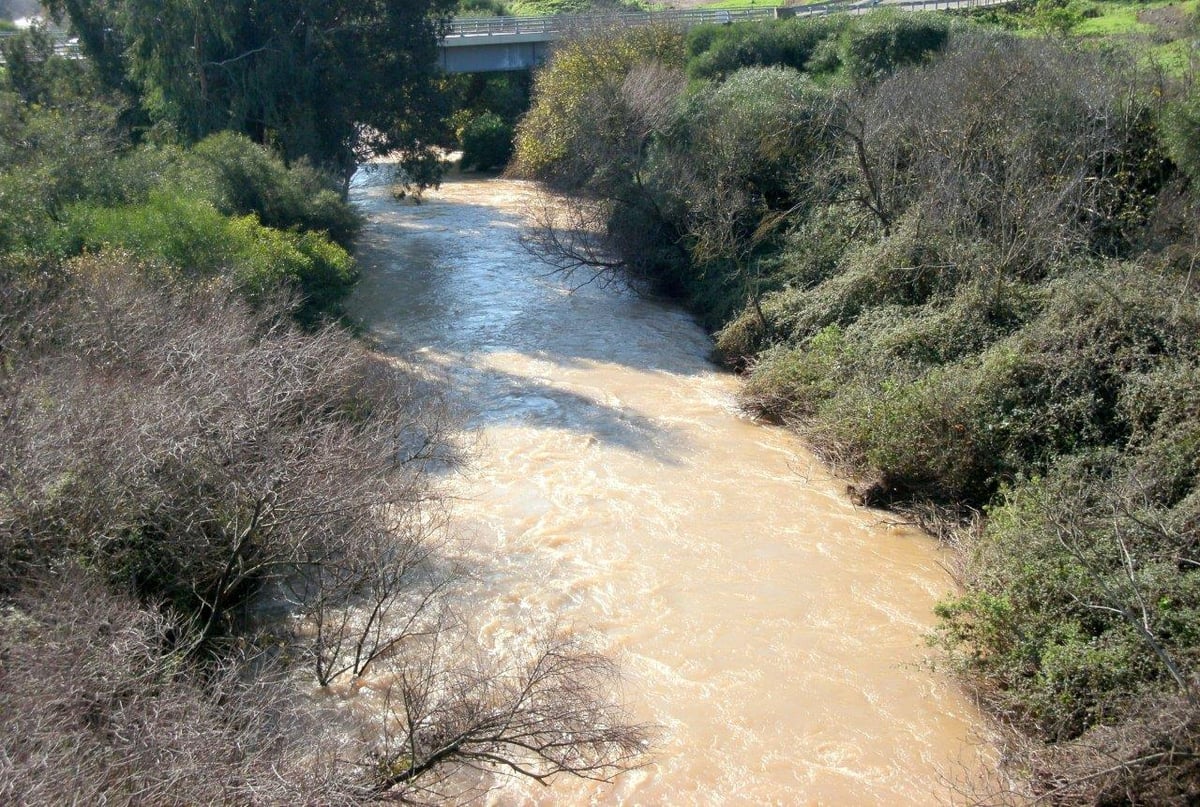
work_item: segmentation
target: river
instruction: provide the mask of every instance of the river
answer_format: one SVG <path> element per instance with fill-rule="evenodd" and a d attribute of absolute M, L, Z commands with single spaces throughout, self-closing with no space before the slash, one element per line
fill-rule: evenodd
<path fill-rule="evenodd" d="M 394 201 L 384 186 L 359 183 L 352 194 L 369 219 L 358 248 L 364 275 L 351 304 L 385 350 L 411 357 L 453 389 L 475 455 L 470 467 L 445 483 L 455 499 L 457 549 L 473 572 L 469 595 L 479 632 L 493 643 L 518 642 L 530 632 L 556 624 L 589 633 L 623 669 L 625 700 L 636 717 L 662 726 L 651 764 L 605 785 L 557 779 L 551 789 L 515 781 L 491 793 L 494 804 L 795 805 L 929 804 L 953 798 L 946 781 L 978 766 L 979 716 L 952 683 L 927 668 L 922 636 L 932 623 L 931 607 L 952 588 L 935 541 L 845 499 L 845 484 L 829 474 L 791 433 L 748 420 L 735 405 L 739 381 L 709 363 L 709 338 L 683 311 L 609 285 L 571 289 L 526 254 L 517 240 L 534 186 L 510 180 L 450 181 L 419 205 Z"/>

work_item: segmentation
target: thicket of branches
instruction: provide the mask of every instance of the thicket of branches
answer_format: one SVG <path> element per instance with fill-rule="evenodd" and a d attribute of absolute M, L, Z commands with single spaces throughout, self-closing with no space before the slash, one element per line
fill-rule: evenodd
<path fill-rule="evenodd" d="M 646 736 L 608 700 L 613 670 L 605 660 L 564 639 L 531 650 L 530 660 L 499 668 L 467 653 L 448 591 L 453 576 L 436 555 L 443 512 L 431 488 L 430 463 L 454 463 L 444 410 L 410 371 L 371 355 L 337 327 L 306 334 L 293 325 L 282 302 L 251 309 L 224 286 L 172 283 L 123 253 L 102 253 L 40 275 L 11 270 L 2 280 L 0 469 L 0 644 L 4 648 L 2 785 L 31 804 L 70 801 L 331 803 L 433 794 L 450 799 L 469 791 L 457 768 L 498 767 L 544 780 L 564 772 L 604 779 L 637 762 Z M 356 679 L 373 681 L 384 700 L 326 714 L 303 691 Z"/>
<path fill-rule="evenodd" d="M 35 30 L 3 42 L 8 69 L 0 73 L 0 801 L 28 804 L 346 804 L 373 801 L 455 801 L 477 795 L 482 769 L 548 781 L 560 773 L 606 779 L 641 761 L 647 731 L 626 719 L 612 698 L 613 667 L 576 639 L 530 635 L 527 655 L 503 660 L 470 645 L 470 618 L 454 607 L 455 572 L 439 552 L 447 516 L 432 474 L 459 461 L 439 392 L 403 363 L 376 356 L 332 320 L 356 276 L 348 246 L 360 219 L 317 169 L 285 161 L 239 134 L 221 131 L 188 148 L 150 136 L 135 148 L 117 99 L 100 95 L 94 63 L 56 58 L 44 33 Z"/>
<path fill-rule="evenodd" d="M 1200 386 L 1200 255 L 1197 91 L 1188 76 L 1147 69 L 1135 54 L 999 33 L 923 15 L 801 22 L 690 33 L 684 53 L 661 46 L 653 63 L 604 61 L 585 44 L 568 44 L 535 84 L 534 109 L 522 124 L 514 168 L 574 193 L 569 211 L 541 220 L 527 239 L 532 249 L 560 268 L 631 279 L 681 296 L 715 332 L 719 355 L 749 373 L 746 406 L 793 425 L 850 474 L 865 501 L 905 508 L 959 543 L 963 594 L 940 605 L 935 642 L 1005 726 L 1034 741 L 1015 743 L 1014 768 L 1028 773 L 1025 792 L 1055 803 L 1191 803 L 1197 791 L 1196 679 L 1200 656 Z M 1013 794 L 975 794 L 1001 803 Z"/>

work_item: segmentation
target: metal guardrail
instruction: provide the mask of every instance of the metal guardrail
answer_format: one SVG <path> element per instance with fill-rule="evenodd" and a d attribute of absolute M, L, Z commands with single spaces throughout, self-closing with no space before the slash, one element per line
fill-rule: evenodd
<path fill-rule="evenodd" d="M 763 8 L 697 9 L 654 12 L 626 12 L 603 14 L 575 14 L 535 17 L 516 16 L 481 18 L 455 18 L 449 21 L 445 34 L 446 40 L 511 35 L 541 34 L 551 37 L 590 28 L 658 24 L 688 27 L 704 24 L 718 24 L 798 17 L 822 16 L 833 13 L 865 13 L 882 5 L 903 10 L 947 10 L 1004 5 L 1015 0 L 902 0 L 898 2 L 838 0 L 830 2 L 801 6 L 786 6 Z"/>
<path fill-rule="evenodd" d="M 1015 0 L 904 0 L 884 3 L 879 0 L 834 0 L 830 2 L 801 6 L 786 6 L 762 8 L 699 9 L 652 12 L 624 12 L 605 14 L 572 14 L 540 17 L 518 16 L 479 18 L 453 18 L 448 22 L 444 35 L 445 39 L 462 41 L 468 39 L 510 35 L 539 34 L 552 38 L 571 32 L 601 27 L 661 24 L 688 27 L 704 24 L 724 24 L 783 18 L 821 16 L 833 13 L 861 14 L 883 5 L 904 10 L 947 10 L 1004 5 Z M 55 54 L 78 59 L 81 53 L 78 41 L 63 34 L 55 34 Z M 15 35 L 14 31 L 1 31 L 0 40 Z"/>
<path fill-rule="evenodd" d="M 54 41 L 54 55 L 74 59 L 82 58 L 82 52 L 77 39 L 61 33 L 52 34 Z M 19 31 L 0 31 L 0 41 L 17 35 Z M 4 56 L 0 52 L 0 64 L 4 63 Z"/>
<path fill-rule="evenodd" d="M 748 8 L 744 9 L 712 10 L 704 9 L 652 12 L 623 12 L 604 14 L 569 14 L 550 16 L 521 16 L 478 18 L 455 18 L 450 21 L 445 34 L 446 38 L 522 34 L 557 34 L 589 28 L 616 25 L 677 24 L 690 25 L 737 22 L 776 18 L 777 8 Z"/>

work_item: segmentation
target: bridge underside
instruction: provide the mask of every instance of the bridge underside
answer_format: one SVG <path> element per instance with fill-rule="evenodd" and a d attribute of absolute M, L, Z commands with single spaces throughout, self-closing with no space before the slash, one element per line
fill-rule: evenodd
<path fill-rule="evenodd" d="M 439 50 L 439 59 L 442 69 L 447 73 L 497 72 L 527 70 L 542 65 L 550 55 L 551 41 L 524 41 L 517 42 L 491 43 L 453 46 L 443 45 Z"/>

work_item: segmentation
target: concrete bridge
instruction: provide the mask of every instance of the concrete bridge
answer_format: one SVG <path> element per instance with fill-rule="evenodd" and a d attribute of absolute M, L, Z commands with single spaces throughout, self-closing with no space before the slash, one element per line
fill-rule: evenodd
<path fill-rule="evenodd" d="M 542 64 L 548 56 L 553 42 L 569 35 L 606 28 L 656 24 L 678 25 L 684 27 L 708 23 L 726 23 L 778 18 L 791 15 L 788 8 L 630 12 L 527 17 L 455 18 L 450 21 L 442 41 L 439 56 L 440 65 L 447 73 L 508 71 L 525 70 Z"/>
<path fill-rule="evenodd" d="M 835 13 L 863 14 L 886 2 L 889 6 L 909 11 L 958 9 L 1004 5 L 1013 0 L 835 0 L 828 2 L 802 6 L 734 9 L 701 9 L 655 12 L 630 12 L 532 17 L 456 18 L 449 22 L 439 50 L 439 61 L 444 71 L 450 73 L 489 72 L 526 70 L 541 65 L 548 58 L 554 42 L 575 33 L 614 27 L 656 24 L 686 28 L 703 24 L 727 24 L 785 18 L 818 16 Z"/>
<path fill-rule="evenodd" d="M 628 12 L 526 17 L 455 18 L 448 21 L 439 49 L 439 63 L 446 73 L 492 72 L 527 70 L 541 65 L 548 58 L 554 42 L 572 34 L 609 28 L 656 24 L 688 28 L 703 24 L 728 24 L 776 19 L 817 16 L 835 13 L 863 14 L 883 4 L 907 11 L 964 9 L 1008 4 L 1014 0 L 832 0 L 809 5 L 734 9 L 700 9 L 654 12 Z M 59 31 L 54 34 L 56 53 L 72 58 L 80 58 L 78 41 Z M 0 31 L 0 39 L 13 34 Z"/>

